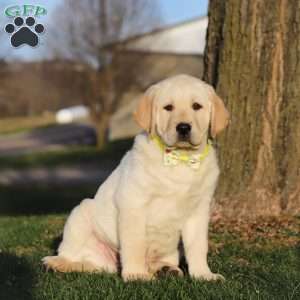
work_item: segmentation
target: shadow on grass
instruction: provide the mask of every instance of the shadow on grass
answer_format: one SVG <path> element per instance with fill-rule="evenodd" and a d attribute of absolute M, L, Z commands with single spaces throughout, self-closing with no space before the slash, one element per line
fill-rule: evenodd
<path fill-rule="evenodd" d="M 32 293 L 34 285 L 34 272 L 30 263 L 23 257 L 18 257 L 12 254 L 4 253 L 0 253 L 0 299 L 7 300 L 14 299 L 20 299 L 27 300 L 34 299 Z"/>
<path fill-rule="evenodd" d="M 61 233 L 60 235 L 55 237 L 52 241 L 51 244 L 51 248 L 53 251 L 54 252 L 50 254 L 52 255 L 57 255 L 57 250 L 59 246 L 63 239 L 63 235 Z"/>

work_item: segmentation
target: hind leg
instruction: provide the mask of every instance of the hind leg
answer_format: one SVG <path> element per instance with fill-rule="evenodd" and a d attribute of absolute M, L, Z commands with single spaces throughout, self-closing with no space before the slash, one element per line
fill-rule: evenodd
<path fill-rule="evenodd" d="M 65 225 L 63 235 L 63 239 L 58 249 L 58 255 L 45 257 L 43 260 L 45 266 L 54 270 L 63 272 L 80 271 L 85 271 L 90 272 L 101 271 L 116 272 L 117 268 L 115 251 L 93 233 L 92 214 L 94 207 L 94 203 L 92 199 L 85 199 L 76 207 L 72 211 Z"/>
<path fill-rule="evenodd" d="M 81 250 L 81 255 L 76 259 L 70 258 L 70 256 L 63 255 L 59 254 L 58 256 L 48 256 L 43 258 L 43 262 L 47 269 L 53 269 L 54 271 L 65 272 L 104 272 L 102 271 L 113 273 L 117 272 L 117 252 L 112 249 L 106 244 L 100 241 L 95 238 L 90 239 L 87 243 Z"/>
<path fill-rule="evenodd" d="M 63 257 L 64 256 L 48 256 L 43 258 L 43 263 L 47 269 L 51 269 L 55 271 L 62 272 L 92 272 L 103 271 L 103 269 L 98 269 L 97 266 L 90 262 L 81 260 L 82 261 L 71 261 Z"/>

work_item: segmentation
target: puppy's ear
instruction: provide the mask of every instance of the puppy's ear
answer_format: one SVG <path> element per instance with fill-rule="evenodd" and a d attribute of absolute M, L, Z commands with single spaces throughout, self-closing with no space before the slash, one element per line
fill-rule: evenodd
<path fill-rule="evenodd" d="M 133 116 L 137 124 L 143 129 L 147 132 L 149 133 L 151 132 L 153 115 L 154 92 L 154 91 L 154 86 L 151 86 L 140 99 L 136 109 L 133 114 Z"/>
<path fill-rule="evenodd" d="M 221 98 L 213 91 L 211 97 L 212 101 L 211 122 L 210 132 L 212 137 L 215 138 L 218 133 L 219 133 L 228 126 L 230 120 L 230 116 Z"/>

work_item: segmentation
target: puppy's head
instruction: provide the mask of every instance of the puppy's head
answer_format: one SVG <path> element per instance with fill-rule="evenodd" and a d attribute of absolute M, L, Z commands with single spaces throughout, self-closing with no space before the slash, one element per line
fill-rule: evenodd
<path fill-rule="evenodd" d="M 162 81 L 150 87 L 145 93 L 139 103 L 134 115 L 136 122 L 145 130 L 152 135 L 158 135 L 164 142 L 167 146 L 172 147 L 186 148 L 191 147 L 195 148 L 199 146 L 207 136 L 209 128 L 211 137 L 214 137 L 228 125 L 229 118 L 229 114 L 225 107 L 223 102 L 216 94 L 212 87 L 200 80 L 194 77 L 186 75 L 178 75 Z"/>

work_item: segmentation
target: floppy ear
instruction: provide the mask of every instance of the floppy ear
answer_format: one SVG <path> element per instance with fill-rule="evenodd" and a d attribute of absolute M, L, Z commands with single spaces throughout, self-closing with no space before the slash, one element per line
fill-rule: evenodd
<path fill-rule="evenodd" d="M 221 98 L 213 91 L 211 98 L 212 100 L 211 122 L 211 129 L 210 127 L 211 132 L 210 132 L 212 137 L 215 138 L 217 134 L 221 132 L 222 130 L 226 128 L 229 123 L 230 117 L 229 113 L 226 108 Z"/>
<path fill-rule="evenodd" d="M 138 125 L 143 129 L 149 133 L 151 132 L 153 114 L 154 90 L 153 86 L 152 85 L 145 93 L 141 98 L 136 109 L 133 114 L 135 120 Z"/>

